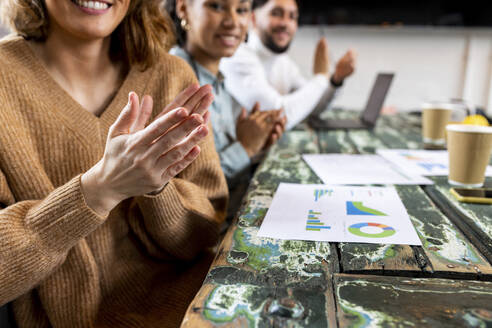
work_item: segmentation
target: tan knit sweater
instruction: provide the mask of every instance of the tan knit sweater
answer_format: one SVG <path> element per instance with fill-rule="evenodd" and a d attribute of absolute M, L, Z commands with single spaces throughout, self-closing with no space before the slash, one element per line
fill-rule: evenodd
<path fill-rule="evenodd" d="M 97 117 L 85 110 L 52 79 L 22 38 L 13 37 L 0 41 L 0 305 L 13 300 L 14 317 L 19 327 L 172 327 L 179 325 L 187 306 L 200 286 L 208 267 L 210 256 L 196 256 L 216 243 L 219 224 L 224 220 L 227 198 L 226 184 L 210 133 L 201 146 L 202 152 L 192 165 L 169 183 L 160 195 L 153 197 L 138 197 L 124 201 L 106 218 L 98 216 L 85 203 L 81 192 L 80 175 L 96 163 L 103 154 L 107 132 L 127 102 L 129 91 L 134 90 L 138 95 L 149 94 L 154 98 L 155 115 L 183 89 L 195 80 L 192 70 L 180 59 L 166 55 L 160 65 L 144 72 L 132 69 L 113 100 L 101 116 Z"/>

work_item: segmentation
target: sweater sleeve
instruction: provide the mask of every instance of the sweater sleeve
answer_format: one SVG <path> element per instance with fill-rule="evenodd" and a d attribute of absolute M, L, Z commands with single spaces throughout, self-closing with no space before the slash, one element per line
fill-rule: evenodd
<path fill-rule="evenodd" d="M 81 189 L 80 175 L 54 190 L 45 198 L 41 200 L 16 201 L 8 185 L 5 175 L 0 170 L 0 306 L 31 290 L 64 262 L 67 253 L 74 245 L 93 231 L 106 219 L 99 216 L 86 205 Z"/>
<path fill-rule="evenodd" d="M 150 255 L 160 258 L 172 257 L 185 260 L 191 259 L 201 251 L 216 244 L 218 237 L 220 224 L 224 221 L 227 207 L 228 193 L 225 178 L 220 166 L 219 159 L 214 146 L 212 134 L 211 133 L 201 145 L 201 152 L 199 156 L 192 164 L 176 177 L 169 182 L 161 193 L 156 196 L 147 196 L 137 197 L 134 205 L 138 205 L 138 212 L 134 207 L 130 212 L 130 223 L 133 229 L 145 246 Z"/>

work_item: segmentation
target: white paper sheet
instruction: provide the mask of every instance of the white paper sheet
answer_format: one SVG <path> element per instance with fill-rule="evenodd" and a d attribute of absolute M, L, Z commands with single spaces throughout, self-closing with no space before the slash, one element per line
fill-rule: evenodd
<path fill-rule="evenodd" d="M 343 185 L 364 184 L 417 184 L 422 185 L 433 184 L 432 181 L 420 175 L 404 172 L 397 166 L 377 155 L 360 155 L 338 154 L 304 154 L 303 158 L 324 183 L 329 184 L 339 184 Z"/>
<path fill-rule="evenodd" d="M 361 187 L 318 185 L 305 185 L 280 183 L 271 205 L 258 232 L 258 236 L 283 239 L 364 243 L 421 245 L 421 242 L 397 193 L 393 187 Z"/>
<path fill-rule="evenodd" d="M 448 152 L 444 150 L 417 150 L 395 149 L 387 150 L 389 149 L 378 149 L 377 153 L 389 161 L 401 168 L 401 170 L 409 174 L 417 174 L 427 176 L 445 176 L 449 174 L 449 170 L 448 163 L 449 163 Z M 488 165 L 486 172 L 486 176 L 492 176 L 492 167 Z"/>

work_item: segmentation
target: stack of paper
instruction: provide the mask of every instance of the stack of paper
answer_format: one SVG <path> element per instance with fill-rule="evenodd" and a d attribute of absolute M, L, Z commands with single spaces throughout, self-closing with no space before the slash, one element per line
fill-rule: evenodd
<path fill-rule="evenodd" d="M 397 149 L 395 150 L 378 150 L 376 155 L 318 154 L 307 154 L 302 157 L 326 185 L 310 185 L 280 184 L 257 236 L 284 239 L 313 240 L 318 241 L 421 245 L 420 240 L 394 187 L 371 187 L 337 186 L 335 185 L 374 184 L 432 184 L 433 182 L 423 176 L 448 175 L 448 151 L 407 150 Z M 488 167 L 486 175 L 492 176 L 492 167 Z"/>

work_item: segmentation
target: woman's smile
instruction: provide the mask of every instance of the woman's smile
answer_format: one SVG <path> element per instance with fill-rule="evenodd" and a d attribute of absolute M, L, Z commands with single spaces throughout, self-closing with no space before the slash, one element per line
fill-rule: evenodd
<path fill-rule="evenodd" d="M 111 3 L 104 1 L 95 1 L 75 0 L 71 0 L 79 9 L 86 13 L 91 14 L 96 14 L 94 15 L 102 14 L 106 13 L 108 10 L 112 5 Z"/>
<path fill-rule="evenodd" d="M 216 36 L 225 47 L 235 47 L 239 44 L 241 40 L 240 36 L 232 34 L 222 33 L 220 34 L 216 34 Z"/>

